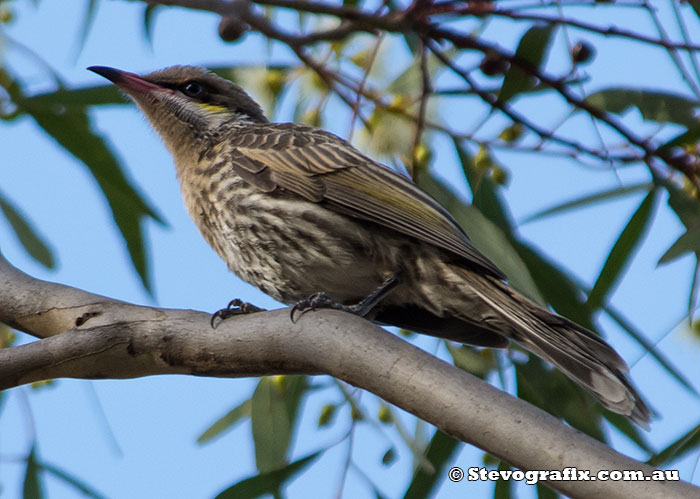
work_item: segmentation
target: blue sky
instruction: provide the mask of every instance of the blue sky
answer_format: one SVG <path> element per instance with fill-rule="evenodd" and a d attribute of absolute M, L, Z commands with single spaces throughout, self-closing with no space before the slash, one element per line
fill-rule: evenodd
<path fill-rule="evenodd" d="M 0 189 L 19 205 L 51 243 L 60 263 L 56 271 L 47 271 L 24 254 L 7 225 L 0 220 L 0 247 L 11 263 L 34 276 L 135 303 L 213 311 L 235 296 L 268 308 L 277 306 L 271 299 L 235 278 L 202 240 L 183 208 L 170 156 L 133 106 L 117 106 L 93 111 L 91 117 L 117 151 L 132 180 L 168 222 L 168 228 L 149 223 L 147 230 L 155 295 L 154 302 L 141 287 L 105 205 L 85 168 L 38 131 L 28 118 L 0 128 Z M 244 423 L 210 445 L 199 446 L 194 442 L 201 430 L 251 394 L 256 379 L 223 380 L 173 376 L 134 380 L 90 382 L 60 379 L 56 387 L 36 392 L 25 387 L 11 392 L 0 414 L 0 482 L 5 497 L 19 496 L 23 466 L 19 462 L 36 434 L 40 457 L 78 476 L 109 497 L 208 497 L 255 471 L 249 423 Z M 142 5 L 135 2 L 101 2 L 83 51 L 75 58 L 83 2 L 41 2 L 36 9 L 27 1 L 13 3 L 17 20 L 5 32 L 40 55 L 72 86 L 104 83 L 84 67 L 103 64 L 138 72 L 184 63 L 198 65 L 259 62 L 267 57 L 266 45 L 256 36 L 248 36 L 242 44 L 224 45 L 218 40 L 216 16 L 170 8 L 158 14 L 152 49 L 145 43 L 141 28 Z M 664 199 L 646 242 L 614 295 L 613 303 L 697 384 L 700 349 L 680 323 L 686 307 L 693 261 L 688 257 L 657 269 L 656 262 L 683 229 L 665 207 Z M 593 283 L 616 237 L 643 197 L 632 196 L 612 203 L 522 226 L 520 233 L 588 283 Z M 641 169 L 602 173 L 577 167 L 573 161 L 537 155 L 502 154 L 499 158 L 512 174 L 507 196 L 517 220 L 565 199 L 647 178 Z M 667 444 L 697 423 L 700 405 L 606 318 L 602 320 L 609 341 L 631 365 L 633 380 L 664 418 L 654 423 L 648 439 L 657 446 Z M 383 436 L 367 425 L 358 425 L 354 458 L 390 498 L 404 490 L 410 470 L 409 454 L 394 431 L 387 427 Z M 589 70 L 602 84 L 616 82 L 679 87 L 661 52 L 644 53 L 644 65 L 627 43 L 608 43 Z M 339 440 L 350 424 L 345 415 L 330 429 L 316 430 L 316 420 L 323 404 L 340 399 L 325 393 L 308 397 L 294 455 L 299 456 Z M 334 496 L 347 444 L 340 443 L 290 488 L 290 497 Z M 2 57 L 38 91 L 52 88 L 43 68 L 10 43 L 4 43 Z M 441 142 L 433 165 L 448 182 L 465 192 L 452 148 Z M 445 484 L 438 497 L 464 497 L 465 493 L 490 495 L 492 484 Z M 684 479 L 700 483 L 696 454 L 675 464 Z M 352 472 L 343 497 L 369 497 L 370 491 Z M 556 109 L 524 108 L 543 125 L 557 123 Z M 480 464 L 481 453 L 467 446 L 455 463 L 465 467 Z M 75 491 L 55 480 L 46 480 L 51 497 L 75 497 Z M 391 467 L 381 467 L 380 460 L 392 441 L 403 458 Z M 635 451 L 622 436 L 613 435 L 613 444 L 624 453 Z M 95 400 L 101 404 L 121 453 L 116 451 Z M 516 40 L 522 31 L 499 32 L 499 41 Z M 419 345 L 433 352 L 436 343 L 430 338 L 417 338 Z M 379 405 L 367 393 L 362 398 L 371 414 Z M 271 60 L 282 60 L 289 54 L 276 49 Z M 333 130 L 342 135 L 348 130 L 340 121 Z M 329 378 L 316 378 L 315 383 L 328 384 Z M 568 126 L 586 126 L 577 120 Z M 477 119 L 465 112 L 465 120 Z"/>

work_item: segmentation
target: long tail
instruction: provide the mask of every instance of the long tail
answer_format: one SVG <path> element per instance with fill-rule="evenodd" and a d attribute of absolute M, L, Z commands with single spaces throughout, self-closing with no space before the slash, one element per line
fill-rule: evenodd
<path fill-rule="evenodd" d="M 617 413 L 623 414 L 640 426 L 648 429 L 651 412 L 625 375 L 629 371 L 626 363 L 606 342 L 586 329 L 537 305 L 499 281 L 460 269 L 471 295 L 477 295 L 496 315 L 486 319 L 494 322 L 494 329 L 506 334 L 530 351 L 551 363 L 595 396 L 603 406 Z M 508 330 L 502 331 L 503 325 Z"/>

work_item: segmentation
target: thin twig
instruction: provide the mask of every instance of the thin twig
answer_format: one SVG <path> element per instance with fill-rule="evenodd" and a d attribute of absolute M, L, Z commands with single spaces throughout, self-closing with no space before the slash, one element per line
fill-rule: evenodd
<path fill-rule="evenodd" d="M 419 48 L 420 54 L 421 88 L 421 95 L 419 101 L 419 106 L 412 148 L 411 161 L 409 171 L 411 178 L 416 182 L 419 171 L 417 161 L 417 153 L 425 126 L 427 103 L 429 97 L 432 91 L 432 87 L 430 77 L 427 61 L 427 53 L 424 42 L 421 39 Z"/>

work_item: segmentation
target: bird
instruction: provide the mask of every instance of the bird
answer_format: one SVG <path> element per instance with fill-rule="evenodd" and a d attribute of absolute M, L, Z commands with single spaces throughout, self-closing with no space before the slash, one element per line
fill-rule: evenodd
<path fill-rule="evenodd" d="M 531 301 L 508 285 L 506 275 L 476 248 L 448 211 L 404 175 L 368 157 L 345 140 L 325 130 L 300 124 L 269 122 L 260 106 L 240 86 L 203 68 L 191 66 L 172 66 L 142 76 L 102 65 L 87 68 L 114 83 L 141 110 L 172 155 L 187 210 L 206 241 L 236 275 L 282 303 L 292 306 L 292 318 L 315 308 L 334 308 L 357 314 L 375 322 L 480 347 L 504 348 L 512 341 L 550 363 L 593 395 L 604 407 L 647 429 L 652 413 L 629 379 L 627 363 L 603 339 L 581 326 Z M 215 315 L 219 318 L 262 310 L 237 299 Z"/>

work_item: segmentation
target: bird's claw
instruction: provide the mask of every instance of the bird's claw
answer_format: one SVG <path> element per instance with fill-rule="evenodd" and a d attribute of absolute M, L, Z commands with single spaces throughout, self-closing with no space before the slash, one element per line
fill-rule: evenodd
<path fill-rule="evenodd" d="M 212 328 L 214 329 L 224 320 L 233 316 L 242 315 L 263 311 L 266 310 L 236 298 L 230 301 L 226 308 L 221 309 L 212 314 L 210 322 Z"/>
<path fill-rule="evenodd" d="M 325 292 L 317 292 L 309 297 L 296 303 L 292 308 L 290 312 L 290 320 L 294 323 L 304 314 L 309 311 L 321 308 L 327 308 L 348 311 L 349 307 L 336 302 Z"/>

